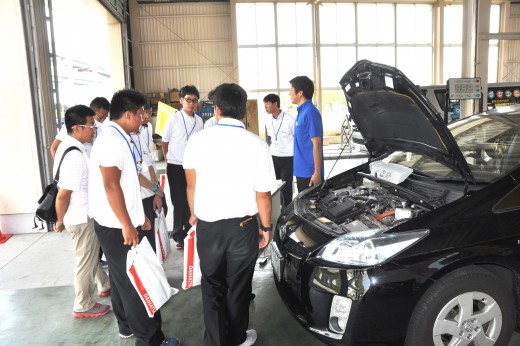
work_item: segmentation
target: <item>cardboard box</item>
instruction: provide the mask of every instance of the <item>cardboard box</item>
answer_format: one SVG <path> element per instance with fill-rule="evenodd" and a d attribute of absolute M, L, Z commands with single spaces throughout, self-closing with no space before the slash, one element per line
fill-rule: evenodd
<path fill-rule="evenodd" d="M 179 102 L 180 98 L 180 92 L 178 89 L 174 88 L 169 90 L 169 102 L 171 103 L 175 102 Z"/>
<path fill-rule="evenodd" d="M 151 93 L 147 95 L 150 99 L 150 102 L 153 104 L 158 104 L 158 102 L 164 102 L 164 93 Z"/>

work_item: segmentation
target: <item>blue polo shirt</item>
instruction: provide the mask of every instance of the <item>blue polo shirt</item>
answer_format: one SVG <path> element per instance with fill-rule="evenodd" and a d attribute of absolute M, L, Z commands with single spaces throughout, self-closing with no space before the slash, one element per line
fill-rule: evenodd
<path fill-rule="evenodd" d="M 311 100 L 307 100 L 297 108 L 298 112 L 294 128 L 294 176 L 302 178 L 310 178 L 314 172 L 313 145 L 311 139 L 313 137 L 320 137 L 323 145 L 323 124 L 321 114 L 317 108 L 312 104 Z M 324 176 L 323 146 L 322 144 L 322 150 L 321 175 Z"/>

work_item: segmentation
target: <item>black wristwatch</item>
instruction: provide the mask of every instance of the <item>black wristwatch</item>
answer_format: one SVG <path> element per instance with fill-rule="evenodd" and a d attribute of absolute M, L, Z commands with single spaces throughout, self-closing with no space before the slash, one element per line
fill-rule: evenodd
<path fill-rule="evenodd" d="M 260 229 L 265 232 L 270 232 L 272 229 L 272 224 L 268 226 L 267 227 L 262 225 L 261 223 L 260 225 Z"/>

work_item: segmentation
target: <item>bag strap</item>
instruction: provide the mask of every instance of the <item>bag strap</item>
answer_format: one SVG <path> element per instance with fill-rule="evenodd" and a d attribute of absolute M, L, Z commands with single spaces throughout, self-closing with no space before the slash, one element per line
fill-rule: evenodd
<path fill-rule="evenodd" d="M 80 149 L 75 146 L 70 146 L 72 147 L 67 148 L 64 152 L 61 158 L 57 171 L 55 176 L 54 181 L 57 182 L 59 181 L 60 170 L 61 166 L 62 163 L 64 158 L 65 158 L 66 154 L 72 150 L 76 150 L 81 151 Z"/>

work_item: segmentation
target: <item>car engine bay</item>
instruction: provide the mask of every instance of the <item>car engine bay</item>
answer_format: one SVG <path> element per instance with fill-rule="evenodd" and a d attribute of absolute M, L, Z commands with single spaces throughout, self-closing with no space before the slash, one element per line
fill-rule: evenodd
<path fill-rule="evenodd" d="M 396 184 L 387 180 L 382 175 L 378 178 L 372 169 L 371 174 L 361 172 L 357 172 L 358 179 L 345 186 L 320 191 L 309 197 L 308 211 L 314 215 L 319 222 L 326 223 L 331 222 L 339 226 L 348 233 L 374 229 L 388 229 L 408 220 L 417 217 L 460 198 L 464 195 L 462 184 L 452 184 L 448 187 L 432 179 L 415 173 L 411 170 Z"/>

